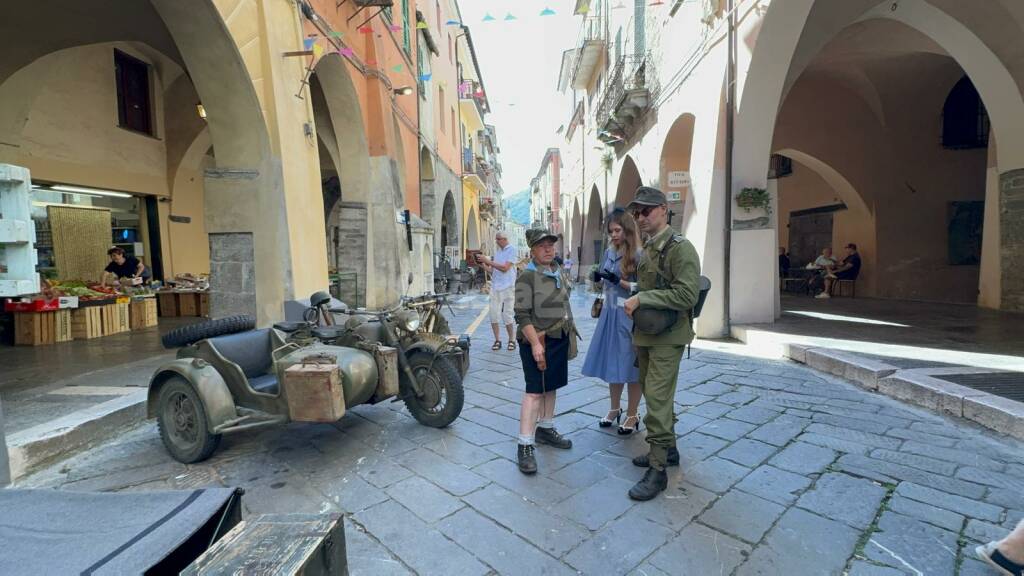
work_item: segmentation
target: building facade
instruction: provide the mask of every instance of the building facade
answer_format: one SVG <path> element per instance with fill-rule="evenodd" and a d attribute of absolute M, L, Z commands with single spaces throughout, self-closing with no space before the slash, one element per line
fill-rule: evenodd
<path fill-rule="evenodd" d="M 704 336 L 724 336 L 734 324 L 771 322 L 780 312 L 776 251 L 782 245 L 799 265 L 826 246 L 857 244 L 864 263 L 856 294 L 885 298 L 936 301 L 1014 310 L 1024 309 L 1024 277 L 1010 262 L 1021 255 L 1020 167 L 1019 149 L 1024 57 L 1010 47 L 1022 31 L 1024 4 L 1003 0 L 968 5 L 950 0 L 853 1 L 801 0 L 713 0 L 618 4 L 597 0 L 576 3 L 581 22 L 577 46 L 566 55 L 558 88 L 567 114 L 564 183 L 570 215 L 567 237 L 586 264 L 600 237 L 603 218 L 613 207 L 626 205 L 639 184 L 659 185 L 669 196 L 674 225 L 695 244 L 713 288 L 697 327 Z"/>

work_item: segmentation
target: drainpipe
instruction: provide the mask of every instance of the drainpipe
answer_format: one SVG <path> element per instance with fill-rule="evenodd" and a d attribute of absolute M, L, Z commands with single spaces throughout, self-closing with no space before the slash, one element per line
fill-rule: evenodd
<path fill-rule="evenodd" d="M 735 103 L 736 95 L 736 55 L 737 49 L 735 0 L 727 0 L 728 23 L 727 95 L 726 132 L 727 145 L 726 154 L 726 185 L 727 191 L 725 217 L 723 296 L 724 318 L 724 336 L 729 336 L 731 332 L 730 290 L 731 280 L 731 241 L 732 203 L 734 180 L 733 160 L 734 136 L 736 107 Z"/>

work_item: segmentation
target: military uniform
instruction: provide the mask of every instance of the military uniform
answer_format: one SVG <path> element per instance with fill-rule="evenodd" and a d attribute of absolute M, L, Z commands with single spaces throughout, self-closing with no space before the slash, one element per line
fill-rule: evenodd
<path fill-rule="evenodd" d="M 675 310 L 678 316 L 674 324 L 659 334 L 643 334 L 634 324 L 634 342 L 637 347 L 641 382 L 647 408 L 644 422 L 647 428 L 647 440 L 650 446 L 649 463 L 655 470 L 664 470 L 669 449 L 675 447 L 674 425 L 676 420 L 673 407 L 680 362 L 686 345 L 693 340 L 692 311 L 698 300 L 700 269 L 699 256 L 690 242 L 667 226 L 645 243 L 638 269 L 638 311 L 645 308 Z"/>

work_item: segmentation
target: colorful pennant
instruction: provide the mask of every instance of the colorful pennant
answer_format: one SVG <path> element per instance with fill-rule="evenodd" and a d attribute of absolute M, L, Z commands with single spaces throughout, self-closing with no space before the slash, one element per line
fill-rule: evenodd
<path fill-rule="evenodd" d="M 420 21 L 419 23 L 418 21 L 416 28 L 419 29 L 429 29 L 429 25 L 424 21 Z"/>
<path fill-rule="evenodd" d="M 337 31 L 333 31 L 329 33 L 329 36 L 335 38 L 340 38 L 344 36 L 343 32 Z"/>
<path fill-rule="evenodd" d="M 432 76 L 432 74 L 424 74 L 419 76 L 419 80 L 423 82 L 427 82 L 431 80 Z"/>
<path fill-rule="evenodd" d="M 358 33 L 359 32 L 363 34 L 369 34 L 373 33 L 373 31 L 372 27 L 368 26 L 363 26 L 358 29 Z"/>
<path fill-rule="evenodd" d="M 324 51 L 324 50 L 323 46 L 319 44 L 315 44 L 313 47 L 313 53 L 315 58 L 319 58 L 323 55 Z"/>
<path fill-rule="evenodd" d="M 398 32 L 402 31 L 402 26 L 395 24 L 391 24 L 393 25 L 389 25 L 389 30 L 393 32 Z"/>
<path fill-rule="evenodd" d="M 316 44 L 316 39 L 314 38 L 306 38 L 303 43 L 304 45 L 305 50 L 311 50 L 313 49 L 315 44 Z"/>
<path fill-rule="evenodd" d="M 463 24 L 459 21 L 455 20 L 448 20 L 445 25 L 452 26 L 460 26 Z"/>
<path fill-rule="evenodd" d="M 517 19 L 510 11 L 504 18 L 505 21 L 512 21 L 517 20 Z"/>
<path fill-rule="evenodd" d="M 351 48 L 345 47 L 338 50 L 337 53 L 342 56 L 346 57 L 350 57 L 354 56 L 354 50 Z"/>
<path fill-rule="evenodd" d="M 556 12 L 550 8 L 546 7 L 540 14 L 540 16 L 551 16 L 556 14 Z"/>
<path fill-rule="evenodd" d="M 496 18 L 489 13 L 487 13 L 483 19 L 483 22 L 491 22 L 496 21 Z"/>
<path fill-rule="evenodd" d="M 404 66 L 401 64 L 395 65 L 397 66 L 392 67 L 392 71 L 396 73 L 400 73 L 404 70 Z"/>

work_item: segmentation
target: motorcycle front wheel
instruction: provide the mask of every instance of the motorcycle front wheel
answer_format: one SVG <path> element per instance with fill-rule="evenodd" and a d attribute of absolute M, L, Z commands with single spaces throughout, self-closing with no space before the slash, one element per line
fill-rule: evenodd
<path fill-rule="evenodd" d="M 433 360 L 433 354 L 421 351 L 411 353 L 408 359 L 410 369 L 421 385 L 423 392 L 422 397 L 417 398 L 411 386 L 405 387 L 405 404 L 415 419 L 422 424 L 437 428 L 443 428 L 452 423 L 460 414 L 464 403 L 464 390 L 462 380 L 457 369 L 445 357 L 439 357 Z"/>

